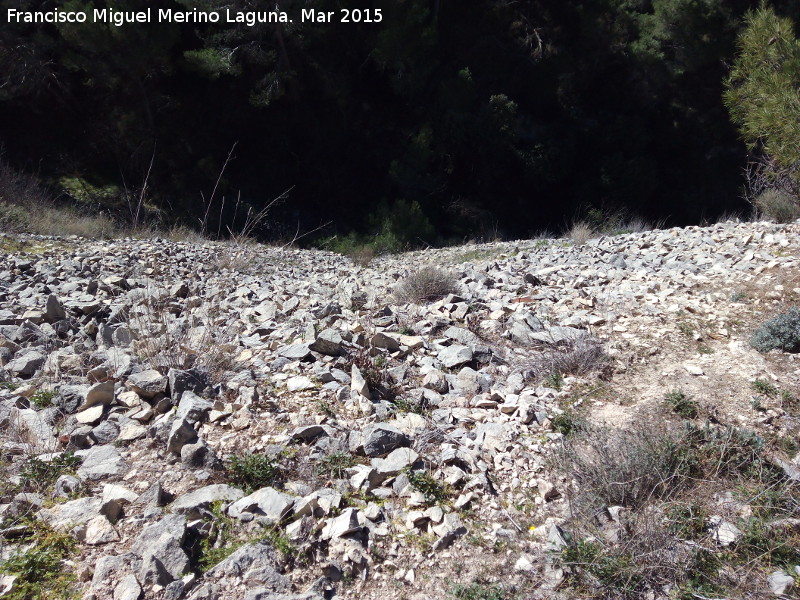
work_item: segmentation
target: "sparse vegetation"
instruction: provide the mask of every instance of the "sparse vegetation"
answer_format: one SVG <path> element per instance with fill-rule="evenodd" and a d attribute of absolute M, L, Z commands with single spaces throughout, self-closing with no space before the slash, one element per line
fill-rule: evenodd
<path fill-rule="evenodd" d="M 581 246 L 583 245 L 596 234 L 589 224 L 582 221 L 580 221 L 573 224 L 569 231 L 568 236 L 575 246 Z"/>
<path fill-rule="evenodd" d="M 219 501 L 212 503 L 210 509 L 210 528 L 208 534 L 199 541 L 199 554 L 196 560 L 197 570 L 203 574 L 229 556 L 245 543 L 243 539 L 235 535 L 234 530 L 236 523 L 223 510 L 223 503 Z"/>
<path fill-rule="evenodd" d="M 449 494 L 446 484 L 439 481 L 427 470 L 413 470 L 409 468 L 405 471 L 408 478 L 410 485 L 425 496 L 426 503 L 430 505 L 436 505 L 441 504 L 448 498 Z"/>
<path fill-rule="evenodd" d="M 527 369 L 535 378 L 544 378 L 546 384 L 560 383 L 558 377 L 562 377 L 562 384 L 564 375 L 584 376 L 595 371 L 602 371 L 608 363 L 608 357 L 600 340 L 589 336 L 581 336 L 557 345 L 549 345 L 542 351 L 534 355 L 533 359 L 528 364 Z"/>
<path fill-rule="evenodd" d="M 3 596 L 11 600 L 29 600 L 34 598 L 42 600 L 64 600 L 78 597 L 75 574 L 63 564 L 63 560 L 67 559 L 76 551 L 77 541 L 68 534 L 55 531 L 38 521 L 32 521 L 28 523 L 32 536 L 0 564 L 0 572 L 17 576 L 13 589 Z"/>
<path fill-rule="evenodd" d="M 468 584 L 458 584 L 454 585 L 449 594 L 457 600 L 508 600 L 509 597 L 504 587 L 498 584 L 494 585 L 476 582 Z"/>
<path fill-rule="evenodd" d="M 771 398 L 777 396 L 779 390 L 775 385 L 765 380 L 761 379 L 757 379 L 751 382 L 751 388 L 758 393 L 766 396 Z"/>
<path fill-rule="evenodd" d="M 776 349 L 792 353 L 800 352 L 800 307 L 793 306 L 784 312 L 762 324 L 753 334 L 750 341 L 752 347 L 761 352 L 768 352 Z"/>
<path fill-rule="evenodd" d="M 63 474 L 74 474 L 76 468 L 81 464 L 82 460 L 71 451 L 54 456 L 46 461 L 37 457 L 32 457 L 23 464 L 20 473 L 23 489 L 29 491 L 44 492 Z"/>
<path fill-rule="evenodd" d="M 400 304 L 406 303 L 429 302 L 440 299 L 452 293 L 456 293 L 458 288 L 457 281 L 453 275 L 437 267 L 426 266 L 410 274 L 399 283 L 394 293 L 394 301 Z"/>
<path fill-rule="evenodd" d="M 243 488 L 249 493 L 258 489 L 273 485 L 279 478 L 281 473 L 277 459 L 263 454 L 253 454 L 247 453 L 231 455 L 227 468 L 229 476 L 233 484 Z"/>
<path fill-rule="evenodd" d="M 768 188 L 759 194 L 754 200 L 754 204 L 761 215 L 777 223 L 790 223 L 800 218 L 800 208 L 794 198 L 784 190 L 773 188 Z"/>
<path fill-rule="evenodd" d="M 32 405 L 38 409 L 46 408 L 52 405 L 52 400 L 56 397 L 57 393 L 56 391 L 39 390 L 32 395 L 30 400 Z"/>
<path fill-rule="evenodd" d="M 666 403 L 672 411 L 682 417 L 689 419 L 693 419 L 697 417 L 699 413 L 699 404 L 695 401 L 686 396 L 684 392 L 680 390 L 672 390 L 665 395 L 664 399 Z"/>
<path fill-rule="evenodd" d="M 723 574 L 725 565 L 762 571 L 787 568 L 799 561 L 797 535 L 774 525 L 776 518 L 787 516 L 800 507 L 797 488 L 764 457 L 764 440 L 749 430 L 733 427 L 697 427 L 687 423 L 681 432 L 658 431 L 641 424 L 631 430 L 613 431 L 595 428 L 567 439 L 553 463 L 576 483 L 569 496 L 573 516 L 566 546 L 560 554 L 561 565 L 567 570 L 569 583 L 586 598 L 640 598 L 645 591 L 667 585 L 675 586 L 676 598 L 692 598 L 699 594 L 726 595 L 725 590 L 735 583 Z M 741 490 L 742 499 L 752 507 L 752 517 L 738 517 L 735 524 L 743 533 L 740 541 L 723 548 L 714 540 L 710 510 L 720 511 L 709 492 L 720 488 Z M 677 405 L 685 403 L 685 395 L 672 393 Z M 615 535 L 608 534 L 608 526 L 615 530 Z"/>
<path fill-rule="evenodd" d="M 550 417 L 551 425 L 553 430 L 566 436 L 573 434 L 582 430 L 587 426 L 586 420 L 578 412 L 571 408 L 568 408 Z"/>
<path fill-rule="evenodd" d="M 347 452 L 333 452 L 320 459 L 316 468 L 318 474 L 334 479 L 340 479 L 346 476 L 346 470 L 356 464 L 356 460 L 354 456 Z"/>

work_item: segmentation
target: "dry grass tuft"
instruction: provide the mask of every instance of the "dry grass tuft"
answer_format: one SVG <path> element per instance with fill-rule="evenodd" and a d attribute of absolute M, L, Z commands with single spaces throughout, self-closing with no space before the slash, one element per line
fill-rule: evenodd
<path fill-rule="evenodd" d="M 609 358 L 600 340 L 589 336 L 583 336 L 557 346 L 549 346 L 544 350 L 533 357 L 525 367 L 535 378 L 539 379 L 552 375 L 566 375 L 583 376 L 595 372 L 603 371 L 609 363 Z"/>
<path fill-rule="evenodd" d="M 428 266 L 408 275 L 398 286 L 393 295 L 394 300 L 399 304 L 431 301 L 435 301 L 458 291 L 458 284 L 456 278 L 448 272 L 438 268 Z"/>
<path fill-rule="evenodd" d="M 593 230 L 586 222 L 581 221 L 573 224 L 567 236 L 571 239 L 575 246 L 582 246 L 596 234 Z"/>

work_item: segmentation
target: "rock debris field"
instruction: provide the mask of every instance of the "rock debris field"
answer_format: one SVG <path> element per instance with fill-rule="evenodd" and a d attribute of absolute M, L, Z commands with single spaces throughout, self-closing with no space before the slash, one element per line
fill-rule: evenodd
<path fill-rule="evenodd" d="M 770 439 L 798 439 L 798 415 L 769 393 L 754 401 L 753 381 L 796 392 L 800 369 L 789 353 L 759 353 L 748 345 L 753 328 L 800 297 L 799 224 L 729 223 L 601 237 L 578 247 L 563 238 L 490 243 L 380 257 L 361 267 L 344 256 L 318 251 L 223 243 L 188 243 L 154 239 L 90 240 L 19 235 L 0 237 L 0 413 L 3 468 L 0 597 L 37 597 L 24 586 L 55 586 L 64 597 L 124 600 L 148 599 L 495 598 L 603 597 L 599 580 L 577 589 L 573 571 L 558 557 L 570 540 L 571 499 L 579 482 L 552 463 L 577 420 L 614 431 L 640 423 L 679 424 L 663 397 L 678 389 L 696 403 L 694 422 L 747 427 Z M 67 536 L 69 548 L 56 556 L 53 578 L 32 582 L 9 566 L 39 548 L 42 534 Z M 752 597 L 791 597 L 798 574 L 785 564 L 752 575 Z M 721 506 L 708 520 L 719 550 L 736 540 L 741 527 Z M 798 478 L 799 456 L 790 448 L 774 455 L 788 479 Z M 670 599 L 670 585 L 649 584 L 635 591 L 641 597 Z M 402 294 L 408 281 L 423 276 L 435 279 L 417 298 Z"/>

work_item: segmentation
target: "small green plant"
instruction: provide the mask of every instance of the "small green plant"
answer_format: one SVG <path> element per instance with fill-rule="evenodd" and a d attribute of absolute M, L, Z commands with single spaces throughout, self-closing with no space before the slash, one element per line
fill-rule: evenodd
<path fill-rule="evenodd" d="M 562 390 L 564 382 L 564 378 L 562 374 L 557 372 L 553 372 L 555 373 L 551 373 L 544 378 L 544 384 L 548 387 L 552 388 L 558 391 Z"/>
<path fill-rule="evenodd" d="M 56 397 L 57 393 L 56 391 L 50 391 L 40 390 L 33 394 L 30 400 L 32 405 L 39 409 L 47 408 L 52 405 L 52 400 Z"/>
<path fill-rule="evenodd" d="M 331 418 L 336 417 L 336 413 L 331 403 L 328 401 L 321 398 L 316 398 L 314 401 L 319 412 Z"/>
<path fill-rule="evenodd" d="M 753 334 L 750 341 L 751 346 L 761 352 L 768 352 L 776 349 L 792 353 L 800 352 L 800 307 L 791 307 L 785 312 L 763 323 Z"/>
<path fill-rule="evenodd" d="M 789 223 L 794 221 L 800 217 L 800 208 L 791 195 L 782 190 L 774 188 L 768 188 L 755 198 L 754 203 L 757 208 L 762 215 L 777 223 Z"/>
<path fill-rule="evenodd" d="M 52 530 L 41 522 L 29 522 L 33 534 L 29 541 L 32 545 L 24 550 L 20 548 L 11 554 L 4 562 L 0 563 L 0 572 L 17 576 L 13 589 L 2 597 L 12 600 L 47 599 L 65 599 L 78 597 L 75 575 L 61 562 L 75 553 L 77 542 L 72 536 Z"/>
<path fill-rule="evenodd" d="M 278 528 L 268 529 L 262 539 L 268 540 L 281 555 L 285 561 L 294 561 L 298 555 L 298 549 L 282 531 Z"/>
<path fill-rule="evenodd" d="M 739 303 L 745 301 L 747 297 L 746 293 L 742 291 L 738 290 L 733 292 L 730 297 L 729 300 L 734 303 Z"/>
<path fill-rule="evenodd" d="M 9 391 L 13 391 L 19 388 L 21 384 L 15 382 L 11 382 L 5 381 L 4 382 L 0 382 L 0 389 L 8 390 Z"/>
<path fill-rule="evenodd" d="M 81 463 L 82 459 L 76 456 L 73 452 L 69 451 L 45 461 L 36 457 L 29 459 L 22 467 L 20 473 L 23 489 L 35 491 L 44 491 L 56 481 L 62 474 L 74 474 L 75 470 Z"/>
<path fill-rule="evenodd" d="M 398 332 L 402 335 L 412 336 L 416 332 L 414 332 L 413 328 L 412 328 L 408 326 L 401 326 L 398 330 Z"/>
<path fill-rule="evenodd" d="M 334 452 L 320 459 L 317 465 L 316 470 L 318 474 L 326 476 L 333 479 L 342 479 L 346 474 L 346 470 L 352 467 L 356 464 L 356 460 L 354 456 L 347 452 Z"/>
<path fill-rule="evenodd" d="M 709 530 L 707 521 L 710 516 L 705 506 L 692 502 L 684 504 L 681 503 L 670 506 L 666 512 L 667 521 L 671 529 L 680 539 L 698 541 L 703 539 L 708 536 Z"/>
<path fill-rule="evenodd" d="M 791 411 L 797 410 L 800 405 L 800 400 L 797 396 L 786 390 L 781 390 L 780 394 L 781 406 L 782 410 Z"/>
<path fill-rule="evenodd" d="M 456 584 L 451 588 L 450 595 L 458 600 L 506 600 L 507 596 L 506 591 L 502 585 L 493 585 L 476 582 L 468 584 Z"/>
<path fill-rule="evenodd" d="M 550 417 L 551 425 L 553 430 L 566 436 L 568 436 L 576 432 L 583 430 L 586 425 L 585 420 L 578 412 L 571 408 L 568 408 L 563 411 Z"/>
<path fill-rule="evenodd" d="M 695 328 L 692 324 L 687 321 L 679 321 L 677 324 L 678 330 L 684 335 L 688 337 L 692 337 L 695 332 Z"/>
<path fill-rule="evenodd" d="M 447 498 L 449 494 L 446 485 L 436 480 L 430 472 L 426 470 L 421 470 L 415 471 L 408 467 L 405 472 L 412 487 L 424 495 L 426 503 L 430 505 L 437 505 L 443 503 Z"/>
<path fill-rule="evenodd" d="M 244 544 L 243 540 L 237 538 L 234 534 L 235 521 L 222 511 L 223 505 L 222 501 L 216 501 L 210 506 L 211 518 L 211 529 L 208 536 L 201 538 L 199 556 L 197 560 L 197 570 L 201 573 L 205 573 L 229 556 Z"/>
<path fill-rule="evenodd" d="M 245 489 L 249 493 L 261 488 L 273 485 L 278 479 L 280 475 L 280 469 L 276 458 L 270 457 L 263 454 L 253 454 L 247 453 L 239 455 L 231 455 L 227 469 L 232 483 Z"/>
<path fill-rule="evenodd" d="M 758 412 L 766 412 L 766 407 L 762 403 L 760 396 L 756 396 L 751 398 L 751 405 L 753 409 Z"/>
<path fill-rule="evenodd" d="M 664 400 L 673 412 L 687 419 L 693 419 L 697 417 L 699 413 L 699 404 L 685 395 L 683 391 L 679 390 L 673 390 L 665 395 Z"/>
<path fill-rule="evenodd" d="M 776 396 L 779 391 L 777 387 L 771 383 L 765 380 L 757 379 L 751 382 L 751 386 L 756 392 L 771 398 Z"/>

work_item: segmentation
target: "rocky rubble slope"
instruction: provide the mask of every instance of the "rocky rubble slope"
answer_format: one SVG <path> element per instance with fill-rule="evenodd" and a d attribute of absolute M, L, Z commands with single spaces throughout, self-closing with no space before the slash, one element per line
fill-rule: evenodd
<path fill-rule="evenodd" d="M 1 501 L 3 561 L 31 548 L 30 533 L 41 523 L 78 541 L 64 561 L 82 598 L 104 599 L 316 599 L 330 596 L 445 598 L 456 584 L 480 577 L 534 597 L 554 597 L 566 577 L 546 552 L 560 546 L 560 526 L 568 515 L 567 480 L 552 471 L 546 458 L 566 434 L 558 417 L 580 408 L 591 419 L 618 425 L 656 414 L 665 390 L 680 387 L 706 399 L 717 420 L 746 421 L 790 435 L 795 422 L 779 409 L 755 413 L 749 405 L 748 380 L 768 375 L 794 386 L 798 374 L 790 366 L 779 373 L 748 344 L 746 321 L 791 299 L 793 288 L 782 279 L 798 268 L 798 225 L 724 223 L 705 228 L 670 229 L 595 239 L 578 248 L 563 240 L 536 240 L 466 246 L 379 258 L 364 268 L 331 253 L 255 246 L 177 243 L 160 239 L 97 241 L 33 237 L 0 239 L 9 250 L 0 255 L 0 330 L 2 465 L 8 479 Z M 399 304 L 393 292 L 428 265 L 451 273 L 456 287 L 440 299 Z M 20 577 L 7 573 L 2 580 L 4 595 L 20 594 Z M 562 378 L 564 359 L 576 374 Z"/>

